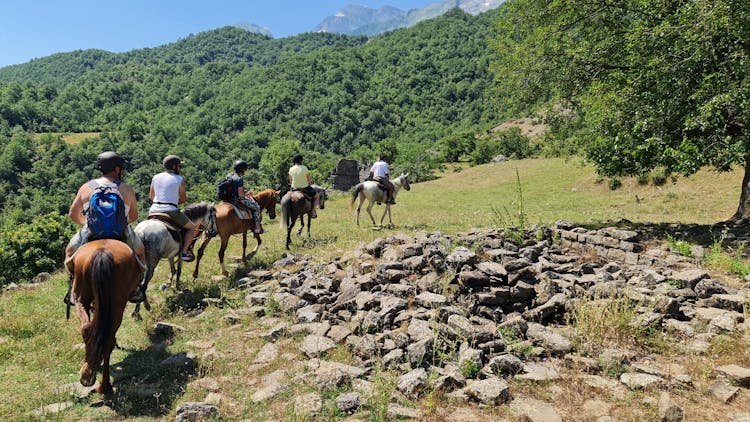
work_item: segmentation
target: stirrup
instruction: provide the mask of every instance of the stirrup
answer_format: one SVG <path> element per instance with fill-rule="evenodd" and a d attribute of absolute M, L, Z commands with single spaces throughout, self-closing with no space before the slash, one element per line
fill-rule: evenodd
<path fill-rule="evenodd" d="M 182 252 L 180 257 L 181 261 L 186 262 L 190 262 L 194 261 L 195 257 L 191 254 Z"/>

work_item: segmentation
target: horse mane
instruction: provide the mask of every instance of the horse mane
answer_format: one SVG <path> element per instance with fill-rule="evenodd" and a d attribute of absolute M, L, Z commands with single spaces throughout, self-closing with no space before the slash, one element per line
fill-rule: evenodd
<path fill-rule="evenodd" d="M 185 207 L 183 213 L 192 221 L 198 219 L 204 216 L 209 212 L 212 205 L 205 202 L 199 202 L 201 203 L 191 204 Z"/>

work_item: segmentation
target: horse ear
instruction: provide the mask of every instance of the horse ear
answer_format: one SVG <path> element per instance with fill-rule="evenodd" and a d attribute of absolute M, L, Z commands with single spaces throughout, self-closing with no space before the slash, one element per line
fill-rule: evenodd
<path fill-rule="evenodd" d="M 409 174 L 408 171 L 405 175 L 404 173 L 404 177 L 408 178 L 409 176 Z"/>

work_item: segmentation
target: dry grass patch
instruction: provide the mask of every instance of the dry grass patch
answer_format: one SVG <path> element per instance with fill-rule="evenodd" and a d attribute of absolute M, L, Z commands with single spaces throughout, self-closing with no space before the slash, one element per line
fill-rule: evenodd
<path fill-rule="evenodd" d="M 637 321 L 640 314 L 637 310 L 637 304 L 621 293 L 607 298 L 581 298 L 576 301 L 571 311 L 565 316 L 573 329 L 573 340 L 578 350 L 590 356 L 597 356 L 600 349 L 607 348 L 636 348 L 641 349 L 653 345 L 660 334 L 650 327 L 639 325 Z"/>

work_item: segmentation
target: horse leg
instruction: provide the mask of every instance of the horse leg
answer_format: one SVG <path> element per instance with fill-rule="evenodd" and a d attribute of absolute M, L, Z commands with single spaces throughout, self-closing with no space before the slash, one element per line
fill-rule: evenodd
<path fill-rule="evenodd" d="M 193 274 L 193 279 L 196 279 L 198 275 L 199 271 L 199 265 L 205 249 L 207 245 L 211 239 L 211 237 L 205 236 L 200 248 L 199 247 L 198 253 L 196 259 L 196 263 L 195 268 Z"/>
<path fill-rule="evenodd" d="M 105 351 L 105 354 L 102 365 L 102 379 L 100 384 L 98 388 L 97 387 L 97 392 L 101 394 L 111 394 L 113 391 L 112 385 L 110 379 L 109 371 L 110 363 L 110 357 L 115 344 L 114 338 L 111 347 L 108 347 L 108 351 Z"/>
<path fill-rule="evenodd" d="M 81 324 L 81 332 L 84 344 L 85 344 L 93 329 L 93 324 L 90 319 L 90 314 L 86 305 L 85 307 L 79 300 L 75 302 L 75 312 Z M 79 372 L 81 386 L 89 387 L 95 384 L 96 378 L 96 373 L 89 365 L 85 360 Z"/>
<path fill-rule="evenodd" d="M 304 214 L 303 214 L 299 216 L 300 226 L 299 230 L 297 232 L 297 236 L 301 236 L 301 234 L 305 227 L 304 220 Z M 309 224 L 309 218 L 310 218 L 308 213 L 308 226 Z"/>
<path fill-rule="evenodd" d="M 244 231 L 242 235 L 242 261 L 243 265 L 246 265 L 246 257 L 247 237 L 247 231 Z"/>
<path fill-rule="evenodd" d="M 220 265 L 222 271 L 222 275 L 228 278 L 228 272 L 225 267 L 224 260 L 225 252 L 227 248 L 229 235 L 225 235 L 227 237 L 221 236 L 221 244 L 220 249 L 218 253 L 219 257 Z M 243 260 L 244 258 L 244 247 L 243 249 Z"/>
<path fill-rule="evenodd" d="M 296 217 L 293 219 L 290 218 L 289 224 L 288 222 L 287 227 L 287 231 L 286 246 L 286 250 L 289 250 L 292 243 L 291 238 L 291 232 L 295 223 L 296 223 Z"/>
<path fill-rule="evenodd" d="M 360 213 L 362 206 L 364 202 L 364 196 L 361 192 L 359 195 L 359 203 L 356 212 L 356 224 L 359 226 Z"/>
<path fill-rule="evenodd" d="M 251 251 L 250 255 L 251 257 L 255 255 L 259 249 L 261 245 L 262 241 L 260 234 L 256 233 L 254 233 L 254 236 L 257 242 L 257 244 L 255 248 Z"/>
<path fill-rule="evenodd" d="M 172 270 L 175 277 L 175 289 L 179 291 L 179 285 L 182 267 L 182 260 L 178 257 L 174 257 L 170 258 L 170 264 L 171 264 L 173 259 L 177 259 L 176 269 Z M 171 281 L 171 276 L 170 279 Z"/>
<path fill-rule="evenodd" d="M 308 214 L 307 230 L 308 238 L 312 237 L 311 236 L 310 229 L 311 231 L 311 214 Z"/>
<path fill-rule="evenodd" d="M 368 214 L 371 219 L 373 226 L 375 226 L 377 225 L 375 221 L 374 217 L 371 211 L 375 203 L 373 199 L 370 199 L 367 206 L 366 210 Z"/>

